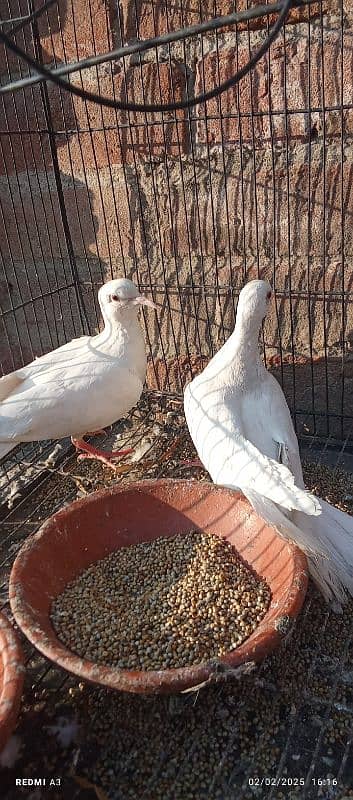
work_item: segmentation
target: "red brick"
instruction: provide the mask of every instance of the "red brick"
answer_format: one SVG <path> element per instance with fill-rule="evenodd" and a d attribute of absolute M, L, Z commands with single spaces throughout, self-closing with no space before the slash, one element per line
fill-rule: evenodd
<path fill-rule="evenodd" d="M 271 49 L 270 66 L 267 54 L 259 63 L 251 74 L 244 77 L 239 84 L 216 98 L 207 102 L 207 115 L 216 119 L 204 120 L 204 105 L 197 106 L 198 124 L 198 141 L 213 144 L 232 143 L 240 141 L 261 141 L 270 139 L 271 135 L 276 139 L 294 138 L 308 139 L 311 129 L 313 138 L 323 132 L 323 121 L 319 111 L 309 115 L 309 109 L 328 107 L 335 106 L 351 103 L 351 77 L 353 73 L 353 54 L 351 48 L 344 44 L 343 55 L 343 88 L 341 84 L 341 69 L 342 53 L 340 35 L 336 33 L 328 33 L 324 41 L 324 68 L 322 64 L 322 51 L 321 42 L 312 40 L 310 44 L 310 76 L 309 71 L 309 50 L 307 37 L 302 36 L 298 41 L 289 41 L 284 52 L 282 43 L 275 43 Z M 210 52 L 197 64 L 195 93 L 199 94 L 228 79 L 249 60 L 249 50 L 243 46 L 238 48 L 229 48 Z M 341 135 L 341 116 L 335 111 L 327 112 L 325 136 Z M 344 111 L 344 133 L 352 133 L 352 116 Z M 291 112 L 287 116 L 287 127 L 285 109 Z M 272 113 L 272 128 L 270 122 L 270 109 Z M 255 116 L 251 119 L 251 110 Z M 220 109 L 223 117 L 221 123 Z"/>
<path fill-rule="evenodd" d="M 0 101 L 0 174 L 20 172 L 28 170 L 34 170 L 43 171 L 51 168 L 51 154 L 48 131 L 41 94 L 38 86 L 29 91 L 4 95 Z M 76 120 L 71 97 L 68 93 L 59 93 L 53 85 L 49 85 L 48 89 L 52 120 L 54 130 L 58 132 L 75 129 Z M 61 132 L 57 139 L 58 148 L 67 141 Z"/>
<path fill-rule="evenodd" d="M 123 162 L 133 163 L 134 159 L 147 161 L 167 155 L 178 156 L 188 151 L 188 135 L 185 112 L 167 113 L 162 114 L 118 111 L 101 107 L 93 102 L 86 103 L 79 98 L 73 97 L 75 125 L 82 132 L 78 141 L 70 140 L 71 158 L 74 158 L 74 171 L 82 171 L 82 156 L 87 168 L 102 167 Z M 184 76 L 179 68 L 173 67 L 171 72 L 169 64 L 148 63 L 142 66 L 143 96 L 140 67 L 131 67 L 126 74 L 126 83 L 122 73 L 115 75 L 113 79 L 107 76 L 97 82 L 91 81 L 89 85 L 90 90 L 99 92 L 103 95 L 138 103 L 167 102 L 182 99 L 184 95 Z M 60 164 L 64 170 L 69 159 L 68 148 L 64 146 L 59 155 Z M 104 126 L 106 131 L 96 130 Z M 94 132 L 86 133 L 89 128 Z"/>
<path fill-rule="evenodd" d="M 112 47 L 112 37 L 109 18 L 109 3 L 104 0 L 75 0 L 71 3 L 66 0 L 59 0 L 60 18 L 60 27 L 57 20 L 51 30 L 52 36 L 48 35 L 43 21 L 43 31 L 41 37 L 42 46 L 46 52 L 43 59 L 49 62 L 53 60 L 53 54 L 57 61 L 67 61 L 85 58 L 96 53 L 108 52 Z"/>
<path fill-rule="evenodd" d="M 42 55 L 45 63 L 75 60 L 87 57 L 95 52 L 102 53 L 109 51 L 112 46 L 112 36 L 110 28 L 109 11 L 109 5 L 103 0 L 75 0 L 71 3 L 67 0 L 60 0 L 38 19 L 38 27 L 43 51 Z M 7 72 L 9 64 L 10 71 L 19 69 L 19 60 L 8 49 L 6 58 L 5 48 L 1 44 L 0 51 L 0 72 Z M 32 35 L 28 28 L 22 33 L 18 34 L 17 44 L 34 58 Z M 27 15 L 28 7 L 26 0 L 10 0 L 9 4 L 12 16 Z M 43 4 L 41 0 L 34 0 L 34 6 L 39 7 Z"/>
<path fill-rule="evenodd" d="M 58 153 L 58 160 L 60 168 L 64 173 L 68 174 L 72 173 L 78 177 L 84 175 L 85 170 L 90 170 L 94 169 L 99 170 L 110 165 L 121 163 L 122 159 L 122 155 L 117 132 L 108 130 L 110 131 L 80 132 L 75 134 L 63 140 Z"/>
<path fill-rule="evenodd" d="M 200 0 L 191 0 L 186 4 L 181 0 L 175 0 L 171 5 L 165 0 L 122 0 L 121 5 L 122 12 L 124 37 L 126 41 L 136 38 L 146 39 L 204 21 L 222 15 L 231 14 L 234 10 L 241 11 L 249 7 L 259 5 L 258 0 L 239 0 L 235 3 L 231 0 L 204 0 L 201 5 Z M 307 8 L 293 9 L 288 18 L 289 22 L 301 22 L 318 15 L 320 7 L 318 2 Z M 250 29 L 259 29 L 267 26 L 267 16 L 249 22 Z M 329 4 L 327 0 L 323 5 L 324 12 L 327 8 L 338 7 L 339 0 L 333 0 Z M 238 24 L 238 30 L 247 30 L 247 22 Z M 269 21 L 271 25 L 277 19 L 277 15 L 269 15 Z M 138 26 L 136 22 L 136 14 L 138 18 Z M 268 5 L 273 0 L 268 0 Z"/>
<path fill-rule="evenodd" d="M 8 185 L 2 177 L 0 198 L 1 208 L 0 220 L 1 236 L 1 250 L 4 261 L 22 262 L 29 265 L 32 259 L 50 258 L 60 257 L 61 252 L 66 252 L 65 243 L 60 217 L 59 205 L 53 176 L 49 174 L 48 179 L 51 183 L 51 191 L 44 182 L 40 184 L 33 174 L 30 179 L 22 175 L 19 184 L 16 179 L 10 177 Z M 56 225 L 59 233 L 57 238 L 56 231 Z"/>
<path fill-rule="evenodd" d="M 65 204 L 75 257 L 84 258 L 86 254 L 92 259 L 121 261 L 126 256 L 141 256 L 145 251 L 143 220 L 134 181 L 130 178 L 130 186 L 126 185 L 123 172 L 116 172 L 112 176 L 109 170 L 101 170 L 98 174 L 92 171 L 80 176 L 72 177 L 69 171 L 61 173 Z M 51 171 L 47 176 L 43 174 L 38 177 L 33 173 L 29 178 L 22 173 L 18 184 L 16 178 L 11 177 L 8 184 L 2 177 L 0 191 L 0 238 L 2 259 L 6 262 L 14 261 L 30 265 L 34 261 L 52 261 L 62 256 L 67 257 L 67 251 L 54 175 Z"/>
<path fill-rule="evenodd" d="M 213 144 L 252 140 L 252 129 L 256 138 L 267 138 L 266 121 L 261 117 L 254 117 L 253 127 L 249 116 L 253 102 L 253 112 L 262 111 L 263 99 L 266 94 L 266 74 L 263 69 L 258 67 L 251 77 L 247 75 L 240 81 L 238 85 L 223 93 L 219 98 L 214 98 L 206 103 L 206 113 L 208 117 L 214 117 L 205 122 L 205 105 L 201 104 L 196 107 L 196 113 L 199 119 L 197 130 L 198 141 Z M 225 81 L 249 61 L 249 53 L 243 46 L 238 52 L 233 48 L 229 48 L 216 52 L 211 52 L 206 55 L 203 60 L 198 62 L 196 70 L 195 95 L 197 96 Z M 238 116 L 226 116 L 240 113 L 240 121 Z M 220 112 L 224 118 L 221 123 Z"/>
<path fill-rule="evenodd" d="M 163 115 L 164 126 L 161 114 L 128 113 L 108 109 L 58 90 L 51 84 L 48 88 L 53 127 L 57 134 L 56 139 L 60 167 L 66 172 L 71 171 L 82 173 L 83 168 L 99 168 L 125 161 L 131 163 L 136 159 L 160 158 L 166 154 L 176 156 L 187 151 L 188 143 L 185 111 Z M 4 96 L 0 103 L 0 174 L 19 172 L 36 169 L 40 171 L 51 168 L 51 158 L 47 126 L 39 86 L 32 90 Z M 163 102 L 181 99 L 184 95 L 184 79 L 181 70 L 174 67 L 171 74 L 169 65 L 148 63 L 141 68 L 146 102 L 152 102 L 162 96 Z M 140 67 L 132 67 L 127 72 L 126 85 L 121 73 L 111 77 L 106 76 L 98 81 L 91 80 L 87 85 L 89 89 L 107 96 L 138 102 L 143 102 Z"/>
<path fill-rule="evenodd" d="M 42 44 L 44 61 L 48 63 L 52 61 L 68 61 L 92 55 L 94 50 L 98 53 L 109 51 L 113 42 L 119 40 L 119 30 L 115 0 L 71 0 L 57 0 L 57 3 L 38 19 L 38 26 Z M 147 3 L 140 0 L 123 0 L 121 6 L 122 10 L 124 37 L 128 39 L 137 37 L 135 8 L 139 14 L 139 34 L 142 39 L 171 30 L 199 22 L 201 18 L 199 0 L 190 0 L 186 8 L 180 0 L 175 0 L 170 9 L 164 0 L 153 0 Z M 202 20 L 211 18 L 216 14 L 227 14 L 234 10 L 234 3 L 230 0 L 219 1 L 215 10 L 214 0 L 206 0 L 202 7 Z M 19 69 L 19 59 L 8 50 L 6 55 L 4 46 L 0 44 L 0 73 L 6 73 L 9 65 L 10 71 Z M 5 14 L 15 17 L 28 14 L 27 0 L 7 0 Z M 17 35 L 17 44 L 31 56 L 34 56 L 32 35 L 28 27 Z M 311 17 L 318 14 L 318 3 L 309 9 L 294 9 L 290 15 L 290 21 L 306 20 L 309 12 Z M 248 0 L 237 0 L 237 11 L 246 8 Z M 252 28 L 261 27 L 266 24 L 266 20 L 250 22 Z M 42 0 L 34 0 L 34 8 L 42 6 Z M 259 0 L 250 0 L 249 6 L 256 5 Z M 92 42 L 94 34 L 95 49 Z M 335 7 L 339 0 L 334 0 Z M 244 29 L 244 24 L 238 29 Z"/>
<path fill-rule="evenodd" d="M 128 171 L 126 178 L 121 168 L 88 169 L 86 161 L 88 149 L 84 138 L 88 135 L 81 132 L 83 159 L 77 149 L 78 137 L 71 138 L 69 148 L 76 173 L 73 181 L 70 162 L 61 166 L 64 194 L 75 253 L 82 257 L 87 249 L 93 258 L 109 259 L 113 256 L 142 256 L 148 250 L 153 260 L 160 261 L 161 254 L 188 258 L 189 252 L 215 259 L 220 281 L 229 282 L 227 259 L 231 256 L 251 258 L 259 252 L 262 266 L 265 259 L 286 257 L 290 254 L 305 261 L 308 256 L 323 258 L 330 287 L 338 290 L 342 277 L 337 269 L 343 249 L 348 260 L 353 256 L 353 235 L 350 221 L 353 216 L 353 167 L 349 150 L 342 166 L 337 148 L 327 153 L 325 163 L 320 143 L 312 147 L 312 161 L 301 162 L 303 151 L 291 151 L 288 180 L 285 153 L 277 155 L 273 172 L 270 151 L 257 156 L 255 174 L 252 160 L 243 163 L 243 172 L 236 152 L 226 161 L 227 177 L 221 155 L 212 160 L 212 180 L 209 179 L 207 164 L 202 160 L 193 165 L 185 161 L 181 167 L 177 160 L 155 165 L 152 173 L 146 173 L 143 163 L 136 171 Z M 58 258 L 65 245 L 62 231 L 53 175 L 48 175 L 52 189 L 49 194 L 45 173 L 31 176 L 31 181 L 23 174 L 10 179 L 15 210 L 5 178 L 1 179 L 1 198 L 5 228 L 0 235 L 3 256 L 9 260 L 8 241 L 14 260 Z M 317 273 L 313 272 L 313 291 L 323 287 L 317 283 Z M 59 227 L 59 242 L 55 231 L 55 220 Z"/>
<path fill-rule="evenodd" d="M 145 159 L 166 154 L 175 156 L 188 151 L 188 136 L 185 111 L 181 110 L 176 112 L 154 113 L 145 114 L 140 112 L 118 112 L 118 117 L 121 127 L 121 137 L 124 159 L 129 162 L 133 162 L 133 149 L 137 156 L 141 156 Z M 170 67 L 168 63 L 158 64 L 150 62 L 145 64 L 141 67 L 132 67 L 126 72 L 126 81 L 122 72 L 116 78 L 115 97 L 138 103 L 147 103 L 161 102 L 165 104 L 184 99 L 185 95 L 185 78 L 181 69 L 176 66 Z M 131 130 L 126 125 L 134 126 Z"/>
<path fill-rule="evenodd" d="M 344 37 L 343 50 L 342 52 L 340 32 L 331 32 L 325 35 L 323 49 L 319 40 L 310 41 L 310 51 L 307 37 L 301 37 L 297 42 L 293 42 L 287 47 L 284 61 L 284 49 L 280 43 L 274 44 L 271 68 L 271 105 L 273 110 L 284 110 L 285 98 L 288 110 L 316 108 L 339 106 L 352 102 L 352 92 L 353 54 L 348 42 L 348 38 Z M 326 133 L 335 133 L 335 125 L 331 130 L 329 125 Z M 307 133 L 308 118 L 302 132 Z M 283 133 L 283 122 L 277 133 Z M 343 74 L 343 87 L 341 77 L 341 66 Z M 301 135 L 300 127 L 296 134 Z M 309 54 L 310 56 L 310 73 L 309 70 Z M 309 92 L 309 76 L 310 78 L 310 95 Z"/>
<path fill-rule="evenodd" d="M 342 168 L 337 150 L 324 164 L 321 147 L 313 148 L 311 167 L 307 161 L 300 163 L 304 155 L 297 152 L 291 153 L 288 178 L 289 196 L 287 189 L 287 173 L 285 152 L 275 159 L 275 167 L 272 171 L 270 150 L 257 159 L 255 174 L 252 158 L 243 163 L 243 172 L 238 153 L 226 161 L 226 178 L 221 154 L 212 160 L 212 177 L 210 181 L 206 164 L 200 161 L 196 165 L 196 178 L 191 167 L 184 171 L 185 201 L 180 189 L 179 166 L 166 172 L 162 164 L 153 174 L 158 187 L 157 210 L 155 206 L 152 178 L 146 178 L 143 187 L 146 206 L 145 217 L 149 240 L 158 241 L 155 236 L 160 235 L 164 254 L 171 255 L 175 250 L 179 257 L 188 255 L 190 242 L 192 252 L 213 257 L 228 257 L 233 254 L 250 256 L 258 253 L 269 258 L 274 253 L 281 257 L 290 253 L 304 258 L 309 254 L 338 260 L 343 246 L 347 255 L 353 255 L 353 232 L 349 221 L 353 216 L 353 169 L 348 154 Z M 168 200 L 168 181 L 172 184 L 171 209 Z M 343 243 L 341 239 L 341 218 L 344 222 Z M 341 182 L 343 178 L 343 210 L 341 202 Z"/>
<path fill-rule="evenodd" d="M 2 7 L 2 19 L 9 19 L 16 18 L 28 15 L 28 5 L 27 0 L 7 0 Z M 25 67 L 24 63 L 19 61 L 16 55 L 14 54 L 1 43 L 0 46 L 0 73 L 7 73 L 12 70 L 19 71 L 21 67 Z M 16 35 L 16 44 L 33 58 L 34 53 L 31 33 L 27 26 L 20 32 Z M 40 0 L 36 0 L 35 5 L 37 6 L 41 4 Z M 5 33 L 7 32 L 5 28 Z"/>
<path fill-rule="evenodd" d="M 10 131 L 37 132 L 47 130 L 47 126 L 40 87 L 36 86 L 30 89 L 2 95 L 0 101 L 0 128 L 2 132 Z M 49 103 L 54 131 L 70 130 L 76 126 L 76 117 L 72 97 L 69 93 L 57 89 L 53 84 L 49 83 L 48 87 Z"/>

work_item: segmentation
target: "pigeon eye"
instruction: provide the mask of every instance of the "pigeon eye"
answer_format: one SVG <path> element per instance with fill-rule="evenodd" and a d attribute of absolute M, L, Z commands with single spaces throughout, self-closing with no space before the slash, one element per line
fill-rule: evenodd
<path fill-rule="evenodd" d="M 272 293 L 270 290 L 267 294 L 267 298 L 268 300 L 271 299 Z"/>
<path fill-rule="evenodd" d="M 115 294 L 112 295 L 112 300 L 117 301 L 119 300 L 119 297 Z"/>

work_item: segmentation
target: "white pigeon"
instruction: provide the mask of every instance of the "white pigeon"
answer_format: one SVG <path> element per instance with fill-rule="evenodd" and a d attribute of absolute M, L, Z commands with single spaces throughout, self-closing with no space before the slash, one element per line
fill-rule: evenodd
<path fill-rule="evenodd" d="M 132 281 L 121 278 L 107 282 L 99 289 L 98 297 L 104 321 L 104 330 L 96 336 L 82 336 L 36 359 L 26 366 L 1 378 L 0 383 L 0 458 L 4 457 L 11 449 L 21 442 L 55 439 L 71 436 L 74 444 L 90 456 L 97 457 L 108 463 L 112 457 L 124 455 L 127 451 L 103 452 L 83 441 L 84 434 L 100 430 L 121 418 L 138 402 L 144 385 L 147 364 L 145 344 L 137 313 L 142 304 L 156 308 L 153 302 L 140 294 Z"/>
<path fill-rule="evenodd" d="M 242 491 L 260 517 L 275 528 L 282 536 L 295 542 L 307 555 L 311 575 L 326 599 L 337 612 L 353 591 L 353 518 L 306 491 L 304 485 L 298 443 L 288 407 L 280 385 L 263 365 L 259 350 L 259 334 L 271 297 L 271 286 L 267 281 L 257 280 L 248 283 L 241 291 L 238 303 L 235 328 L 228 340 L 203 371 L 185 388 L 184 401 L 185 414 L 191 436 L 201 461 L 215 483 Z"/>

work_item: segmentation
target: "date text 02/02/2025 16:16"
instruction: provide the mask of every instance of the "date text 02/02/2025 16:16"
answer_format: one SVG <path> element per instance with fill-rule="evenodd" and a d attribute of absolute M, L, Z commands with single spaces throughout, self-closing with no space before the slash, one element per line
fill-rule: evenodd
<path fill-rule="evenodd" d="M 303 777 L 299 778 L 293 777 L 253 777 L 248 779 L 249 786 L 285 786 L 289 787 L 304 786 L 306 781 Z M 316 786 L 337 786 L 337 779 L 332 777 L 311 777 L 311 783 Z"/>

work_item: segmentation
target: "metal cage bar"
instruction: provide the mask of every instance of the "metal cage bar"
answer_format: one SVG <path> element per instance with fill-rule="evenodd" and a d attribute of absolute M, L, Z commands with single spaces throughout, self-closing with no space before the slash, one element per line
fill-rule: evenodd
<path fill-rule="evenodd" d="M 350 506 L 349 475 L 353 470 L 350 327 L 353 293 L 350 269 L 350 162 L 353 102 L 346 89 L 350 18 L 341 0 L 331 12 L 321 0 L 303 18 L 304 0 L 293 4 L 299 15 L 289 20 L 254 72 L 224 94 L 192 108 L 153 112 L 102 108 L 32 75 L 11 53 L 0 52 L 0 241 L 1 367 L 5 374 L 84 330 L 93 334 L 100 322 L 96 293 L 103 280 L 120 273 L 132 278 L 159 303 L 155 321 L 144 319 L 149 361 L 148 390 L 138 409 L 105 436 L 110 445 L 118 434 L 126 445 L 143 448 L 143 456 L 117 479 L 185 475 L 180 460 L 194 455 L 182 416 L 182 387 L 218 349 L 232 329 L 239 292 L 244 281 L 263 274 L 273 282 L 276 303 L 271 326 L 263 329 L 264 358 L 282 384 L 296 422 L 303 458 L 317 474 L 329 464 L 331 478 L 341 486 L 340 500 Z M 212 766 L 202 779 L 198 800 L 253 799 L 248 782 L 265 757 L 276 780 L 292 774 L 297 766 L 295 745 L 314 716 L 320 722 L 302 746 L 304 784 L 298 797 L 315 800 L 312 777 L 330 766 L 321 758 L 331 758 L 342 787 L 353 784 L 351 764 L 353 697 L 348 671 L 352 653 L 351 622 L 337 622 L 312 590 L 302 616 L 278 655 L 261 666 L 248 692 L 227 684 L 176 701 L 177 711 L 158 699 L 147 708 L 173 733 L 156 754 L 139 797 L 168 800 L 186 796 L 187 783 L 200 761 L 204 719 L 211 720 L 206 732 Z M 271 31 L 270 9 L 233 2 L 221 26 L 219 16 L 225 5 L 151 0 L 147 22 L 138 0 L 127 0 L 129 20 L 113 2 L 105 4 L 97 26 L 97 6 L 93 0 L 85 2 L 89 47 L 83 35 L 81 14 L 74 0 L 37 14 L 31 1 L 9 0 L 0 29 L 21 25 L 11 33 L 19 46 L 80 86 L 119 101 L 150 103 L 168 98 L 170 105 L 222 84 L 227 73 L 227 52 L 235 74 Z M 21 445 L 0 467 L 0 606 L 9 615 L 8 580 L 11 565 L 26 536 L 36 531 L 44 518 L 80 494 L 110 483 L 111 476 L 88 465 L 76 465 L 68 440 L 58 450 L 52 441 Z M 59 714 L 60 700 L 70 709 L 70 690 L 80 691 L 77 682 L 26 646 L 26 709 L 40 704 L 43 724 Z M 129 797 L 126 776 L 136 771 L 135 751 L 150 741 L 146 701 L 135 701 L 133 722 L 125 698 L 119 698 L 120 720 L 134 731 L 138 745 L 128 751 L 121 734 L 110 796 L 116 800 Z M 330 755 L 324 741 L 335 713 L 350 722 Z M 77 770 L 90 775 L 80 743 L 70 751 Z M 261 692 L 266 700 L 273 730 L 260 729 Z M 83 799 L 89 791 L 67 779 L 67 796 Z M 219 750 L 217 736 L 229 714 L 233 720 Z M 296 657 L 301 668 L 299 689 L 291 694 Z M 261 794 L 267 800 L 280 798 L 278 786 L 267 786 Z M 330 89 L 331 51 L 336 62 L 335 91 Z M 119 700 L 112 697 L 100 701 L 107 713 Z M 4 800 L 14 796 L 7 773 Z M 96 690 L 83 687 L 85 707 Z M 267 15 L 263 27 L 253 28 L 261 12 Z M 301 77 L 293 100 L 293 81 L 297 72 Z M 73 700 L 74 713 L 89 713 Z M 25 743 L 24 768 L 32 762 Z M 54 764 L 67 765 L 62 753 Z M 168 772 L 168 786 L 163 788 L 164 771 Z M 250 727 L 255 717 L 259 733 Z"/>

